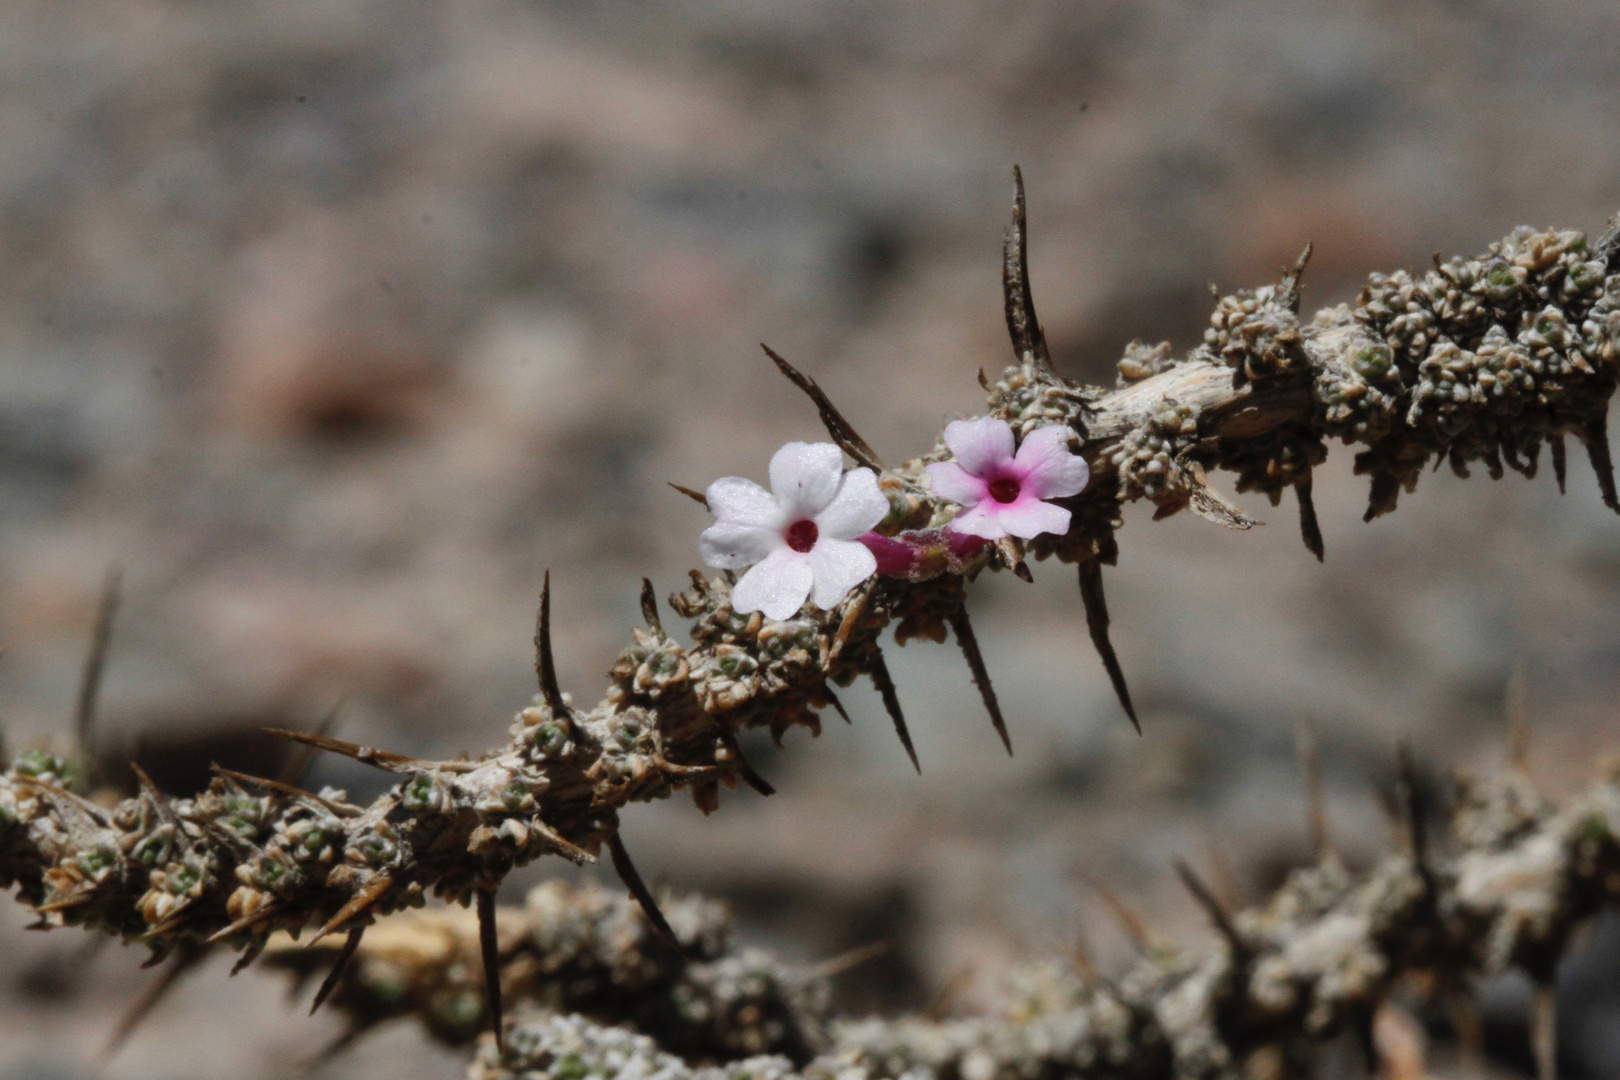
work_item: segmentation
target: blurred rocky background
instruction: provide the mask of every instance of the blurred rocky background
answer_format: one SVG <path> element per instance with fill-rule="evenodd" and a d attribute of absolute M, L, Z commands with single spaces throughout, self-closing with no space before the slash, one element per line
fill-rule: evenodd
<path fill-rule="evenodd" d="M 1194 345 L 1211 305 L 1207 288 L 1264 284 L 1313 239 L 1307 309 L 1350 298 L 1367 271 L 1426 266 L 1433 252 L 1474 254 L 1518 223 L 1599 229 L 1620 205 L 1620 8 L 1599 0 L 1535 7 L 1499 0 L 1088 3 L 397 0 L 3 0 L 0 48 L 0 709 L 9 748 L 70 744 L 77 672 L 108 565 L 128 568 L 103 698 L 100 748 L 113 770 L 135 755 L 174 792 L 199 787 L 211 760 L 265 772 L 282 751 L 255 733 L 268 724 L 309 727 L 341 698 L 337 734 L 411 754 L 446 755 L 492 747 L 533 689 L 529 638 L 542 570 L 552 569 L 562 683 L 593 702 L 636 611 L 639 577 L 678 589 L 707 515 L 665 485 L 762 474 L 775 446 L 821 435 L 813 410 L 758 352 L 763 339 L 820 380 L 881 455 L 898 460 L 930 446 L 942 421 L 981 407 L 974 372 L 1007 362 L 997 271 L 1015 161 L 1028 179 L 1035 296 L 1063 371 L 1102 384 L 1130 338 Z M 841 980 L 851 1009 L 973 1008 L 1012 960 L 1088 944 L 1106 969 L 1130 948 L 1095 886 L 1113 890 L 1168 939 L 1208 933 L 1168 866 L 1181 855 L 1249 901 L 1309 856 L 1292 730 L 1309 721 L 1322 747 L 1331 820 L 1348 858 L 1364 866 L 1389 844 L 1377 794 L 1405 737 L 1430 767 L 1437 806 L 1450 769 L 1502 763 L 1504 692 L 1516 664 L 1526 671 L 1536 774 L 1552 792 L 1576 789 L 1620 742 L 1620 528 L 1579 461 L 1563 499 L 1551 480 L 1428 477 L 1395 515 L 1363 525 L 1364 483 L 1338 448 L 1315 484 L 1329 555 L 1321 566 L 1300 545 L 1291 507 L 1239 500 L 1270 524 L 1245 535 L 1132 507 L 1108 586 L 1118 648 L 1143 714 L 1145 738 L 1132 734 L 1088 645 L 1072 571 L 1037 565 L 1035 584 L 983 579 L 971 603 L 1018 753 L 1003 755 L 955 649 L 921 643 L 890 653 L 924 769 L 914 776 L 872 693 L 847 694 L 855 725 L 750 748 L 781 794 L 734 793 L 711 819 L 681 800 L 631 813 L 626 838 L 650 876 L 731 899 L 754 940 L 811 960 L 881 938 L 892 951 Z M 0 1079 L 89 1077 L 115 1020 L 144 984 L 139 950 L 26 931 L 23 908 L 0 905 Z M 103 1071 L 118 1078 L 291 1076 L 337 1028 L 285 999 L 285 978 L 253 970 L 229 982 L 223 957 L 185 981 Z M 1568 1077 L 1620 1073 L 1620 926 L 1603 925 L 1566 973 L 1560 1047 Z M 464 1063 L 404 1024 L 369 1038 L 321 1070 L 321 1076 L 454 1078 Z M 1486 1045 L 1501 1070 L 1528 1068 L 1522 985 L 1486 986 Z M 310 778 L 369 798 L 384 779 L 324 758 Z M 515 876 L 510 899 L 563 867 L 545 864 Z"/>

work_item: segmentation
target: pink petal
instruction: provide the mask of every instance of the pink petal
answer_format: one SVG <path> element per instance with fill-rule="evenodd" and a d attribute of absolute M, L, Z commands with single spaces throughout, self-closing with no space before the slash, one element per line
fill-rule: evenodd
<path fill-rule="evenodd" d="M 868 468 L 856 468 L 843 475 L 834 498 L 814 519 L 821 536 L 843 541 L 852 540 L 879 524 L 890 512 L 890 504 L 879 488 L 875 474 Z"/>
<path fill-rule="evenodd" d="M 1016 457 L 1016 469 L 1022 475 L 1024 490 L 1039 499 L 1073 496 L 1083 490 L 1089 480 L 1089 467 L 1084 459 L 1069 450 L 1071 430 L 1064 424 L 1050 424 L 1037 429 L 1024 438 Z"/>
<path fill-rule="evenodd" d="M 770 620 L 781 621 L 793 617 L 800 609 L 809 595 L 815 579 L 808 555 L 796 552 L 784 545 L 744 574 L 732 591 L 731 601 L 733 610 L 742 615 L 760 610 Z"/>
<path fill-rule="evenodd" d="M 814 583 L 810 598 L 816 606 L 824 610 L 830 610 L 845 599 L 854 588 L 876 572 L 877 562 L 872 552 L 860 542 L 822 537 L 808 554 L 809 564 L 814 574 Z"/>
<path fill-rule="evenodd" d="M 1006 421 L 993 417 L 980 417 L 975 419 L 954 421 L 945 427 L 944 441 L 961 467 L 974 476 L 992 480 L 1003 465 L 1014 458 L 1014 435 Z"/>
<path fill-rule="evenodd" d="M 829 505 L 838 490 L 843 467 L 842 451 L 833 443 L 817 443 L 789 442 L 773 455 L 769 468 L 772 491 L 787 521 L 814 517 Z"/>
<path fill-rule="evenodd" d="M 940 497 L 966 507 L 970 507 L 988 498 L 988 485 L 985 481 L 971 474 L 955 461 L 929 464 L 926 469 L 932 491 Z"/>
<path fill-rule="evenodd" d="M 706 493 L 708 507 L 718 522 L 780 530 L 785 523 L 776 499 L 760 485 L 741 477 L 724 477 L 712 482 Z"/>
<path fill-rule="evenodd" d="M 1068 530 L 1072 514 L 1066 509 L 1026 495 L 1015 502 L 998 506 L 997 519 L 1000 525 L 1008 534 L 1027 539 L 1046 533 L 1065 534 Z"/>
<path fill-rule="evenodd" d="M 700 537 L 700 551 L 706 565 L 719 569 L 742 569 L 760 562 L 786 543 L 779 530 L 739 524 L 729 521 L 721 521 L 706 529 Z"/>
<path fill-rule="evenodd" d="M 987 500 L 965 510 L 947 524 L 947 528 L 952 531 L 989 540 L 996 540 L 1008 534 L 1000 520 L 999 510 L 1004 506 L 992 500 Z"/>

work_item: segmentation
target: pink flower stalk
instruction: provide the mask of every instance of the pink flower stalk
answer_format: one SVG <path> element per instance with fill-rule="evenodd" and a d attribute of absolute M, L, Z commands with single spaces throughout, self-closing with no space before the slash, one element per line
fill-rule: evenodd
<path fill-rule="evenodd" d="M 835 444 L 791 442 L 776 452 L 769 465 L 771 491 L 741 477 L 723 477 L 710 485 L 705 496 L 717 522 L 702 533 L 700 547 L 705 563 L 718 569 L 748 569 L 732 590 L 731 607 L 741 615 L 758 611 L 777 622 L 793 617 L 808 599 L 823 610 L 835 607 L 877 570 L 877 559 L 857 538 L 886 518 L 891 508 L 870 468 L 857 468 L 844 473 L 842 452 Z"/>
<path fill-rule="evenodd" d="M 913 582 L 928 580 L 946 573 L 964 573 L 972 557 L 988 543 L 984 539 L 944 529 L 904 530 L 891 537 L 869 531 L 858 539 L 874 553 L 877 563 L 877 573 L 904 577 Z"/>
<path fill-rule="evenodd" d="M 1028 539 L 1044 533 L 1064 534 L 1070 525 L 1070 511 L 1042 500 L 1077 495 L 1089 482 L 1089 468 L 1085 460 L 1068 449 L 1071 430 L 1063 424 L 1044 425 L 1027 435 L 1014 454 L 1015 438 L 1008 422 L 992 416 L 948 423 L 943 437 L 955 460 L 927 465 L 932 491 L 964 508 L 946 527 L 951 530 L 993 541 L 1009 535 Z"/>

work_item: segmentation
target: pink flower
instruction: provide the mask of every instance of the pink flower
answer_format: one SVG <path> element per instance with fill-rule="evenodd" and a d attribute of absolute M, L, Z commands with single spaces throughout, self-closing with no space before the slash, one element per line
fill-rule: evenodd
<path fill-rule="evenodd" d="M 809 598 L 817 608 L 832 609 L 877 570 L 874 554 L 856 539 L 886 517 L 891 509 L 871 469 L 859 468 L 844 473 L 842 452 L 835 444 L 792 442 L 779 449 L 770 462 L 771 491 L 741 477 L 723 477 L 710 485 L 705 496 L 717 522 L 701 534 L 700 547 L 705 563 L 720 570 L 749 568 L 732 590 L 732 610 L 742 614 L 760 611 L 777 622 L 793 617 Z"/>
<path fill-rule="evenodd" d="M 1014 455 L 1014 433 L 1006 421 L 990 416 L 948 423 L 943 437 L 955 460 L 927 465 L 931 488 L 939 496 L 961 505 L 963 509 L 946 527 L 954 531 L 993 540 L 1009 535 L 1027 539 L 1045 533 L 1066 533 L 1070 524 L 1071 512 L 1042 500 L 1077 495 L 1090 480 L 1087 462 L 1068 449 L 1071 430 L 1063 424 L 1044 425 L 1027 435 Z"/>

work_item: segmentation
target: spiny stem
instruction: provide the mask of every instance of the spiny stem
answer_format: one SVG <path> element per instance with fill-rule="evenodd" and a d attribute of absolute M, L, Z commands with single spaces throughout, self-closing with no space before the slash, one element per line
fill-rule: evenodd
<path fill-rule="evenodd" d="M 1209 888 L 1184 860 L 1178 859 L 1172 860 L 1175 871 L 1186 888 L 1205 911 L 1230 947 L 1235 962 L 1242 963 L 1248 956 L 1250 948 L 1236 929 L 1230 914 Z"/>
<path fill-rule="evenodd" d="M 496 918 L 495 892 L 493 888 L 479 887 L 476 894 L 480 949 L 484 972 L 486 1005 L 492 1031 L 498 1048 L 503 1047 L 502 996 Z"/>
<path fill-rule="evenodd" d="M 1302 540 L 1309 551 L 1321 562 L 1325 560 L 1325 546 L 1315 508 L 1312 489 L 1313 485 L 1311 473 L 1307 473 L 1304 479 L 1294 485 L 1298 508 Z"/>
<path fill-rule="evenodd" d="M 100 1059 L 103 1064 L 109 1061 L 151 1014 L 155 1008 L 186 973 L 193 969 L 208 952 L 207 947 L 196 943 L 187 943 L 172 954 L 170 961 L 143 989 L 141 993 L 125 1011 L 101 1052 Z"/>
<path fill-rule="evenodd" d="M 876 454 L 860 436 L 814 380 L 804 375 L 766 344 L 760 346 L 785 377 L 811 398 L 830 437 L 840 448 L 860 465 L 870 469 L 875 473 L 881 473 L 883 468 Z"/>
<path fill-rule="evenodd" d="M 282 783 L 289 785 L 302 784 L 319 745 L 306 742 L 297 746 L 289 756 L 281 772 L 279 779 Z M 313 734 L 323 737 L 329 736 L 335 726 L 345 700 L 345 697 L 339 697 L 314 728 Z"/>
<path fill-rule="evenodd" d="M 565 718 L 571 717 L 572 711 L 565 701 L 559 688 L 552 651 L 551 636 L 550 574 L 548 569 L 544 576 L 538 611 L 534 643 L 536 652 L 536 671 L 540 689 L 547 703 L 554 712 Z"/>
<path fill-rule="evenodd" d="M 880 650 L 874 650 L 871 672 L 871 678 L 893 723 L 895 731 L 917 773 L 921 775 L 920 765 L 899 700 L 897 690 Z"/>
<path fill-rule="evenodd" d="M 99 697 L 103 681 L 114 621 L 120 600 L 123 568 L 116 564 L 107 571 L 100 597 L 88 650 L 83 664 L 75 711 L 75 730 L 86 768 L 93 771 L 96 767 L 96 725 Z M 87 779 L 93 784 L 99 778 L 92 776 Z"/>
<path fill-rule="evenodd" d="M 652 582 L 647 578 L 643 578 L 640 596 L 640 604 L 643 617 L 651 630 L 660 635 L 664 634 L 656 596 Z"/>
<path fill-rule="evenodd" d="M 1314 734 L 1308 721 L 1300 720 L 1295 724 L 1296 753 L 1304 787 L 1310 843 L 1313 853 L 1320 863 L 1334 857 L 1334 848 L 1326 809 L 1320 758 Z"/>
<path fill-rule="evenodd" d="M 1027 249 L 1026 206 L 1024 183 L 1020 168 L 1016 164 L 1013 169 L 1015 189 L 1012 222 L 1004 243 L 1003 260 L 1003 285 L 1005 317 L 1016 361 L 1031 362 L 1047 370 L 1051 369 L 1051 359 L 1046 340 L 1035 311 L 1030 284 Z"/>
<path fill-rule="evenodd" d="M 1110 620 L 1103 588 L 1100 562 L 1094 559 L 1080 562 L 1078 570 L 1080 590 L 1091 640 L 1101 659 L 1120 704 L 1139 736 L 1142 731 L 1123 673 L 1109 635 Z"/>
<path fill-rule="evenodd" d="M 341 981 L 352 961 L 364 935 L 366 928 L 366 924 L 360 924 L 350 928 L 343 946 L 329 971 L 319 987 L 309 1010 L 309 1015 L 314 1015 Z"/>
<path fill-rule="evenodd" d="M 1012 755 L 1010 736 L 966 609 L 964 604 L 951 618 L 951 624 L 992 723 L 1008 754 Z"/>
<path fill-rule="evenodd" d="M 658 905 L 650 890 L 632 861 L 618 830 L 608 833 L 607 839 L 613 865 L 622 882 L 638 902 L 649 921 L 662 936 L 679 952 L 684 952 L 682 945 Z"/>

